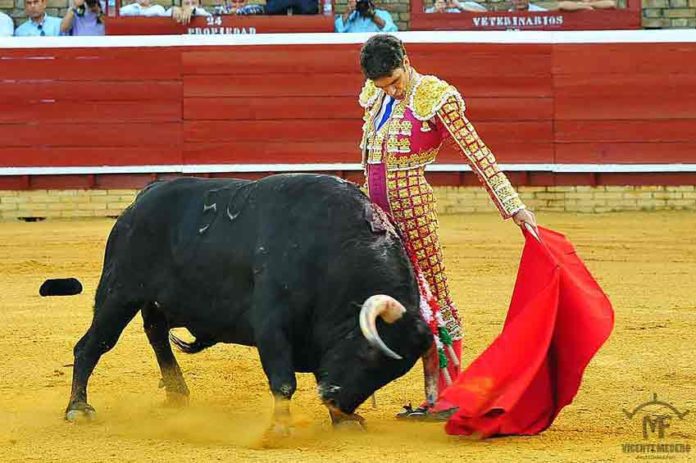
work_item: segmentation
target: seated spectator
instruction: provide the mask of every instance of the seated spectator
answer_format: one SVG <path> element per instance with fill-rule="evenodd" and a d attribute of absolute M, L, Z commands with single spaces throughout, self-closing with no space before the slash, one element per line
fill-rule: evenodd
<path fill-rule="evenodd" d="M 335 24 L 335 30 L 340 33 L 351 32 L 394 32 L 398 30 L 389 12 L 385 10 L 377 9 L 372 0 L 348 0 L 347 10 L 342 14 L 336 17 Z"/>
<path fill-rule="evenodd" d="M 146 16 L 150 17 L 157 16 L 165 16 L 166 14 L 165 9 L 160 5 L 151 3 L 150 0 L 135 0 L 137 2 L 121 7 L 119 12 L 120 16 Z"/>
<path fill-rule="evenodd" d="M 15 31 L 15 36 L 60 36 L 60 31 L 61 19 L 47 15 L 45 11 L 47 4 L 47 0 L 25 0 L 25 14 L 29 19 L 21 25 Z"/>
<path fill-rule="evenodd" d="M 12 36 L 14 32 L 14 24 L 12 18 L 0 10 L 0 37 L 5 36 Z"/>
<path fill-rule="evenodd" d="M 61 22 L 61 32 L 63 35 L 82 36 L 96 36 L 105 34 L 104 24 L 103 20 L 104 14 L 104 4 L 98 0 L 74 0 L 74 6 L 67 11 Z"/>
<path fill-rule="evenodd" d="M 292 14 L 309 15 L 318 13 L 318 0 L 267 0 L 265 9 L 267 14 L 272 15 L 279 15 Z"/>
<path fill-rule="evenodd" d="M 182 3 L 181 7 L 177 6 L 174 6 L 166 11 L 165 15 L 173 18 L 177 22 L 185 25 L 190 23 L 192 17 L 201 16 L 212 16 L 212 14 L 205 10 L 200 4 L 200 0 L 182 0 L 181 3 Z"/>
<path fill-rule="evenodd" d="M 444 0 L 434 0 L 433 5 L 425 10 L 426 13 L 458 13 L 463 11 L 478 12 L 486 12 L 487 10 L 484 6 L 474 1 L 466 1 L 450 0 L 447 2 Z"/>
<path fill-rule="evenodd" d="M 540 5 L 530 4 L 529 0 L 511 0 L 511 7 L 509 11 L 516 12 L 521 12 L 528 11 L 532 12 L 537 11 L 553 11 L 557 10 L 566 11 L 571 11 L 616 8 L 616 0 L 585 0 L 581 1 L 563 0 L 553 3 L 546 7 L 538 6 Z"/>
<path fill-rule="evenodd" d="M 265 14 L 265 10 L 264 5 L 256 4 L 252 4 L 246 5 L 246 0 L 234 0 L 230 1 L 225 1 L 225 3 L 215 6 L 214 14 L 217 15 L 261 15 Z"/>

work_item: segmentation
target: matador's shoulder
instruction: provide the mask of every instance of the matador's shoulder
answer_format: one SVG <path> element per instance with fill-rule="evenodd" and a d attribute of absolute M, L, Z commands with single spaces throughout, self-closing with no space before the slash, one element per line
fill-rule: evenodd
<path fill-rule="evenodd" d="M 378 97 L 381 90 L 377 88 L 374 84 L 372 80 L 366 80 L 365 84 L 364 84 L 359 96 L 359 102 L 360 106 L 366 109 L 370 107 L 374 104 Z"/>
<path fill-rule="evenodd" d="M 421 77 L 419 81 L 411 94 L 411 100 L 409 106 L 416 118 L 423 121 L 432 119 L 447 101 L 451 97 L 455 97 L 461 105 L 464 111 L 464 105 L 463 100 L 456 88 L 445 81 L 434 76 L 426 75 Z"/>

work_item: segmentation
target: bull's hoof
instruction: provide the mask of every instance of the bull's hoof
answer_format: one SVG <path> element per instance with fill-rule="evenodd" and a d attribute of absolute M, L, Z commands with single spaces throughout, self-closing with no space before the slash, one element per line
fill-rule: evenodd
<path fill-rule="evenodd" d="M 289 423 L 281 422 L 273 422 L 265 434 L 271 438 L 286 438 L 292 436 L 294 429 Z"/>
<path fill-rule="evenodd" d="M 344 420 L 346 421 L 334 422 L 333 425 L 333 429 L 337 431 L 343 431 L 354 432 L 352 431 L 362 432 L 367 430 L 366 426 L 364 421 L 352 420 Z"/>
<path fill-rule="evenodd" d="M 333 428 L 336 430 L 343 430 L 364 431 L 366 430 L 365 419 L 361 416 L 355 413 L 349 414 L 344 413 L 334 406 L 328 406 Z"/>
<path fill-rule="evenodd" d="M 86 403 L 82 402 L 80 403 L 75 403 L 70 405 L 66 411 L 65 416 L 65 420 L 72 423 L 79 423 L 90 422 L 94 420 L 96 416 L 96 412 L 94 408 L 90 405 Z"/>
<path fill-rule="evenodd" d="M 189 405 L 189 398 L 188 394 L 184 394 L 176 392 L 167 392 L 165 406 L 172 408 L 180 408 L 185 407 Z"/>

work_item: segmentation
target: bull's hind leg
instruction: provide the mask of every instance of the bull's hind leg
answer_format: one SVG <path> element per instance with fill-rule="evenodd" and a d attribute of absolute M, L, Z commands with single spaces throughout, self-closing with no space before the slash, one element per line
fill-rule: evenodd
<path fill-rule="evenodd" d="M 166 391 L 168 403 L 172 405 L 185 405 L 188 403 L 189 391 L 177 361 L 172 351 L 168 336 L 169 328 L 166 318 L 159 309 L 152 304 L 146 304 L 142 311 L 145 332 L 150 344 L 154 351 L 162 376 L 162 384 Z"/>
<path fill-rule="evenodd" d="M 87 387 L 89 378 L 102 355 L 113 348 L 123 330 L 139 310 L 136 304 L 128 304 L 107 299 L 107 302 L 95 308 L 92 324 L 84 336 L 79 340 L 74 349 L 74 362 L 71 395 L 64 417 L 69 421 L 92 418 L 95 412 L 94 408 L 87 403 Z"/>

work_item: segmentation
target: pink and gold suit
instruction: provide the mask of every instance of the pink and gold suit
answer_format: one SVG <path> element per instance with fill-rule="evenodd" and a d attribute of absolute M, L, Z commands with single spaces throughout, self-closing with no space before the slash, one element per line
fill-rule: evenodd
<path fill-rule="evenodd" d="M 435 161 L 442 144 L 447 140 L 453 142 L 487 191 L 503 217 L 508 218 L 525 207 L 504 173 L 499 170 L 494 156 L 482 141 L 465 115 L 465 102 L 455 87 L 433 76 L 421 75 L 412 70 L 410 82 L 404 99 L 393 103 L 391 115 L 379 128 L 377 120 L 386 94 L 368 79 L 361 92 L 359 101 L 364 110 L 364 123 L 361 147 L 369 197 L 392 216 L 415 253 L 420 267 L 439 305 L 446 326 L 453 340 L 457 357 L 461 355 L 462 328 L 457 311 L 451 299 L 444 267 L 442 250 L 437 233 L 438 226 L 435 197 L 424 175 L 426 166 Z M 448 368 L 452 379 L 456 378 L 459 369 L 453 365 Z M 437 389 L 442 390 L 445 384 L 440 384 Z"/>

